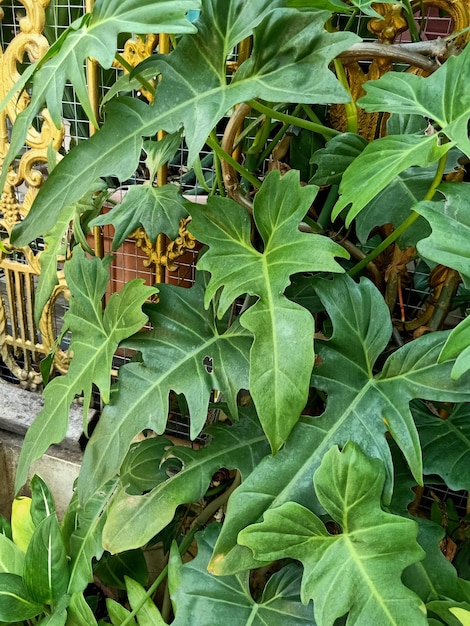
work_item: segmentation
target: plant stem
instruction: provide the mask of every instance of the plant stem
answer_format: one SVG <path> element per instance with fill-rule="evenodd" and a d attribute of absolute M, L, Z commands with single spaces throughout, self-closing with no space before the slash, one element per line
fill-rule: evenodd
<path fill-rule="evenodd" d="M 135 72 L 134 76 L 148 92 L 154 96 L 155 94 L 155 87 L 140 74 Z M 116 52 L 115 57 L 116 61 L 126 70 L 130 73 L 134 72 L 135 68 L 130 64 L 126 60 L 120 53 Z"/>
<path fill-rule="evenodd" d="M 413 10 L 411 4 L 410 0 L 403 0 L 403 3 L 407 20 L 409 30 L 411 38 L 413 42 L 417 42 L 420 40 L 420 36 L 418 32 L 414 18 Z"/>
<path fill-rule="evenodd" d="M 330 221 L 332 210 L 338 198 L 338 192 L 339 186 L 336 184 L 332 184 L 328 193 L 328 195 L 317 219 L 317 224 L 324 230 L 326 229 Z"/>
<path fill-rule="evenodd" d="M 334 62 L 337 78 L 350 97 L 350 102 L 344 103 L 347 121 L 347 131 L 353 133 L 358 133 L 358 118 L 357 107 L 352 97 L 347 77 L 342 63 L 340 59 L 336 58 Z"/>
<path fill-rule="evenodd" d="M 219 155 L 214 151 L 214 161 L 215 179 L 215 183 L 212 188 L 210 195 L 214 195 L 216 187 L 219 191 L 219 192 L 222 197 L 225 197 L 225 190 L 223 182 L 220 159 Z M 217 137 L 214 129 L 210 134 L 210 138 L 214 143 L 218 143 Z"/>
<path fill-rule="evenodd" d="M 361 261 L 347 272 L 351 276 L 355 276 L 365 267 L 399 238 L 401 234 L 407 230 L 419 217 L 419 213 L 412 211 L 409 217 L 403 222 L 385 239 L 371 252 Z M 428 191 L 422 201 L 427 201 L 432 200 L 438 186 L 442 180 L 444 174 L 447 157 L 446 152 L 439 160 L 436 172 L 434 178 Z"/>
<path fill-rule="evenodd" d="M 212 137 L 208 137 L 206 141 L 207 144 L 221 160 L 224 160 L 232 166 L 238 173 L 249 181 L 255 188 L 259 189 L 261 186 L 261 182 L 229 154 L 224 150 L 223 150 L 218 141 L 213 139 Z"/>
<path fill-rule="evenodd" d="M 184 555 L 192 544 L 195 535 L 213 516 L 228 499 L 233 492 L 241 484 L 241 476 L 238 471 L 236 476 L 228 489 L 216 499 L 209 503 L 195 519 L 191 529 L 181 542 L 178 548 L 180 555 Z M 146 592 L 137 605 L 121 624 L 121 626 L 128 626 L 149 598 L 154 594 L 158 587 L 166 577 L 168 573 L 168 563 Z"/>
<path fill-rule="evenodd" d="M 246 102 L 250 107 L 260 112 L 270 116 L 271 118 L 315 132 L 323 136 L 327 140 L 341 134 L 341 132 L 318 123 L 314 122 L 276 111 L 276 110 L 265 105 L 256 100 L 250 100 Z"/>

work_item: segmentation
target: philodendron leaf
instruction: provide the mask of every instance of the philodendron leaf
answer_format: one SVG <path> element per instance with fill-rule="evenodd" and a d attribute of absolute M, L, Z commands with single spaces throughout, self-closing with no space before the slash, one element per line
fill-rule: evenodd
<path fill-rule="evenodd" d="M 89 605 L 85 599 L 82 593 L 74 593 L 70 599 L 70 604 L 67 610 L 67 626 L 97 626 L 97 622 Z"/>
<path fill-rule="evenodd" d="M 219 529 L 217 524 L 211 524 L 204 532 L 197 535 L 198 553 L 195 559 L 183 565 L 177 549 L 172 549 L 169 566 L 169 586 L 175 614 L 174 626 L 186 626 L 193 621 L 195 615 L 201 624 L 230 624 L 230 626 L 280 626 L 312 626 L 312 606 L 304 606 L 300 600 L 300 583 L 301 571 L 298 565 L 292 564 L 286 566 L 270 578 L 261 596 L 257 602 L 252 598 L 249 581 L 249 571 L 239 575 L 216 577 L 206 570 Z"/>
<path fill-rule="evenodd" d="M 318 271 L 342 272 L 341 266 L 334 260 L 334 256 L 346 257 L 347 253 L 327 237 L 299 232 L 298 225 L 307 212 L 317 192 L 314 186 L 300 186 L 299 171 L 291 170 L 281 178 L 278 170 L 269 174 L 255 197 L 253 215 L 258 230 L 264 242 L 263 252 L 259 252 L 251 243 L 251 222 L 247 211 L 230 199 L 210 198 L 205 206 L 195 205 L 190 209 L 192 216 L 191 231 L 197 239 L 209 245 L 209 250 L 198 260 L 198 268 L 210 271 L 211 277 L 205 295 L 206 306 L 217 293 L 219 318 L 223 315 L 234 300 L 245 293 L 259 297 L 258 301 L 240 317 L 240 323 L 254 334 L 254 341 L 250 355 L 250 379 L 249 388 L 261 422 L 274 452 L 281 447 L 306 404 L 314 358 L 313 342 L 314 320 L 308 311 L 285 297 L 283 293 L 290 282 L 290 276 L 296 273 Z"/>
<path fill-rule="evenodd" d="M 177 237 L 180 220 L 188 215 L 184 206 L 185 201 L 177 186 L 169 184 L 159 188 L 149 184 L 144 185 L 136 185 L 129 188 L 122 202 L 109 212 L 101 215 L 90 222 L 90 226 L 112 224 L 115 230 L 112 247 L 115 251 L 121 246 L 127 236 L 141 226 L 145 231 L 150 241 L 155 242 L 159 234 L 163 233 L 173 240 Z"/>
<path fill-rule="evenodd" d="M 413 166 L 418 166 L 423 168 L 433 165 L 452 147 L 452 143 L 441 144 L 437 134 L 427 136 L 423 133 L 406 135 L 390 135 L 376 140 L 369 144 L 345 171 L 342 180 L 339 190 L 341 195 L 334 208 L 331 216 L 335 219 L 348 205 L 352 205 L 347 213 L 346 223 L 348 227 L 361 210 L 395 179 L 401 172 Z"/>
<path fill-rule="evenodd" d="M 369 456 L 381 459 L 385 467 L 386 479 L 384 498 L 388 504 L 393 491 L 393 464 L 386 436 L 387 430 L 399 445 L 418 483 L 422 483 L 421 453 L 418 435 L 409 407 L 410 401 L 414 398 L 466 403 L 470 397 L 468 377 L 462 377 L 458 384 L 449 377 L 453 361 L 437 364 L 437 357 L 448 333 L 432 333 L 406 344 L 389 357 L 380 373 L 374 376 L 373 369 L 376 360 L 390 340 L 391 326 L 383 297 L 370 281 L 363 279 L 357 285 L 350 277 L 340 276 L 331 281 L 317 280 L 317 291 L 333 322 L 333 336 L 329 341 L 316 341 L 319 363 L 313 371 L 313 385 L 327 393 L 327 408 L 321 417 L 305 417 L 297 424 L 282 450 L 275 457 L 266 457 L 239 487 L 230 499 L 226 517 L 213 559 L 213 568 L 218 574 L 230 573 L 258 565 L 249 550 L 237 545 L 237 536 L 242 529 L 259 520 L 266 511 L 292 500 L 306 506 L 312 506 L 315 497 L 309 481 L 327 451 L 334 445 L 343 446 L 349 440 L 356 442 Z"/>
<path fill-rule="evenodd" d="M 366 455 L 354 443 L 348 443 L 341 453 L 336 446 L 327 452 L 314 476 L 315 491 L 323 507 L 342 528 L 339 534 L 330 534 L 320 519 L 308 509 L 294 502 L 286 503 L 265 513 L 263 522 L 244 529 L 239 536 L 239 542 L 251 549 L 257 559 L 269 561 L 287 557 L 301 561 L 304 567 L 300 597 L 305 604 L 313 598 L 315 619 L 323 626 L 333 626 L 336 619 L 348 613 L 348 620 L 356 626 L 413 624 L 427 626 L 426 611 L 421 599 L 403 585 L 401 577 L 403 569 L 424 557 L 424 553 L 416 542 L 417 524 L 409 519 L 393 515 L 382 510 L 381 498 L 385 480 L 385 471 L 381 462 Z"/>
<path fill-rule="evenodd" d="M 56 515 L 52 514 L 41 522 L 37 527 L 32 537 L 25 557 L 23 577 L 24 584 L 30 597 L 38 603 L 51 605 L 66 593 L 69 580 L 69 567 L 64 543 Z"/>
<path fill-rule="evenodd" d="M 466 86 L 468 81 L 469 72 L 470 49 L 468 45 L 459 56 L 452 56 L 436 71 L 430 77 L 421 77 L 407 72 L 388 72 L 377 80 L 368 81 L 364 86 L 366 95 L 359 99 L 357 104 L 369 112 L 383 111 L 393 113 L 404 113 L 420 115 L 431 119 L 439 126 L 440 130 L 468 156 L 470 156 L 470 142 L 468 138 L 467 126 L 470 116 L 470 95 Z"/>
<path fill-rule="evenodd" d="M 429 189 L 435 174 L 436 168 L 424 168 L 412 167 L 403 171 L 397 176 L 365 206 L 356 219 L 356 234 L 361 242 L 365 243 L 373 229 L 388 223 L 397 227 L 409 217 L 411 209 L 414 209 L 416 204 L 421 201 Z M 406 229 L 404 233 L 399 237 L 398 243 L 402 249 L 410 245 L 416 246 L 416 242 L 430 234 L 430 227 L 424 218 L 419 218 L 413 225 Z"/>
<path fill-rule="evenodd" d="M 103 313 L 102 298 L 108 285 L 108 272 L 99 258 L 87 260 L 83 251 L 77 246 L 71 260 L 65 264 L 66 281 L 71 291 L 70 308 L 64 318 L 64 323 L 72 332 L 71 350 L 73 357 L 67 374 L 51 381 L 44 390 L 44 407 L 28 431 L 21 451 L 15 484 L 17 490 L 26 482 L 28 468 L 32 462 L 41 456 L 52 443 L 59 443 L 65 436 L 68 423 L 69 408 L 75 396 L 84 393 L 84 412 L 88 410 L 93 383 L 99 388 L 104 402 L 109 401 L 110 377 L 113 355 L 120 341 L 141 328 L 147 320 L 141 309 L 143 302 L 157 291 L 144 285 L 142 280 L 134 280 L 127 283 L 119 294 L 112 294 Z"/>
<path fill-rule="evenodd" d="M 106 120 L 99 132 L 72 150 L 57 166 L 41 189 L 30 213 L 41 217 L 42 228 L 30 228 L 32 217 L 28 217 L 13 230 L 11 242 L 17 245 L 25 245 L 51 228 L 62 206 L 71 204 L 82 196 L 91 182 L 98 177 L 115 176 L 124 181 L 135 171 L 141 153 L 142 137 L 152 137 L 160 128 L 172 134 L 184 126 L 185 139 L 189 148 L 188 163 L 192 165 L 210 132 L 231 107 L 245 100 L 260 98 L 270 101 L 319 103 L 344 102 L 350 98 L 328 67 L 332 59 L 360 39 L 352 33 L 327 33 L 323 26 L 329 17 L 328 12 L 300 13 L 294 9 L 279 8 L 283 0 L 260 0 L 248 3 L 244 0 L 203 0 L 202 12 L 196 23 L 197 34 L 183 36 L 173 52 L 167 55 L 153 55 L 146 63 L 155 69 L 154 75 L 161 73 L 154 105 L 147 105 L 133 98 L 121 98 L 106 107 Z M 253 55 L 243 64 L 228 84 L 226 77 L 226 59 L 235 45 L 254 32 Z M 146 27 L 134 32 L 149 32 Z M 64 176 L 68 182 L 64 188 Z"/>
<path fill-rule="evenodd" d="M 21 576 L 10 573 L 0 573 L 0 621 L 8 623 L 19 622 L 30 619 L 38 615 L 42 612 L 43 608 L 42 604 L 38 603 L 31 599 L 23 583 Z"/>
<path fill-rule="evenodd" d="M 0 179 L 0 188 L 3 188 L 8 167 L 25 143 L 27 133 L 34 119 L 45 103 L 56 126 L 60 128 L 62 111 L 62 97 L 66 83 L 70 82 L 88 118 L 97 124 L 87 89 L 84 67 L 86 58 L 93 57 L 104 68 L 111 68 L 117 47 L 117 38 L 119 34 L 132 32 L 141 33 L 183 33 L 194 32 L 194 27 L 186 18 L 186 11 L 200 7 L 200 0 L 101 0 L 96 3 L 91 13 L 82 20 L 75 22 L 65 38 L 54 46 L 36 68 L 33 77 L 31 102 L 27 108 L 18 116 L 13 129 L 9 151 L 3 163 L 2 175 Z"/>
<path fill-rule="evenodd" d="M 310 162 L 318 166 L 316 171 L 311 181 L 318 185 L 339 184 L 345 170 L 364 149 L 368 144 L 367 140 L 359 135 L 352 133 L 343 133 L 328 141 L 325 147 L 315 152 L 311 158 Z"/>
<path fill-rule="evenodd" d="M 457 270 L 461 273 L 467 288 L 470 284 L 470 245 L 469 241 L 470 231 L 470 218 L 468 208 L 470 197 L 470 183 L 443 183 L 437 188 L 445 197 L 445 201 L 418 203 L 413 209 L 427 219 L 432 226 L 432 234 L 418 243 L 418 252 L 424 258 Z"/>
<path fill-rule="evenodd" d="M 437 601 L 445 598 L 452 599 L 456 602 L 462 601 L 469 597 L 470 589 L 470 582 L 458 577 L 456 570 L 450 561 L 446 559 L 440 547 L 440 543 L 445 534 L 445 530 L 440 526 L 427 519 L 417 518 L 416 520 L 419 526 L 418 543 L 423 549 L 426 555 L 424 559 L 411 565 L 405 569 L 402 577 L 404 584 L 416 593 L 426 604 L 433 601 Z"/>
<path fill-rule="evenodd" d="M 191 419 L 191 437 L 195 438 L 201 431 L 205 424 L 211 392 L 216 389 L 222 392 L 233 417 L 237 416 L 237 392 L 248 387 L 248 358 L 252 336 L 236 322 L 229 328 L 218 328 L 212 307 L 207 310 L 203 308 L 204 276 L 200 275 L 191 290 L 171 285 L 159 285 L 159 302 L 146 307 L 153 329 L 139 333 L 124 345 L 141 352 L 144 362 L 131 362 L 120 369 L 118 389 L 105 409 L 86 449 L 78 484 L 81 498 L 83 503 L 105 482 L 117 474 L 133 438 L 144 429 L 150 429 L 160 434 L 165 431 L 168 415 L 170 390 L 185 395 Z"/>
<path fill-rule="evenodd" d="M 437 475 L 441 477 L 449 488 L 456 491 L 469 489 L 470 484 L 470 406 L 466 403 L 455 406 L 446 419 L 441 419 L 429 411 L 424 404 L 412 409 L 413 416 L 418 429 L 423 455 L 423 465 L 424 473 L 430 475 Z"/>
<path fill-rule="evenodd" d="M 171 447 L 166 454 L 180 460 L 184 466 L 182 470 L 170 476 L 161 475 L 160 482 L 151 491 L 143 495 L 130 495 L 123 491 L 118 494 L 111 505 L 104 530 L 103 541 L 106 548 L 112 552 L 116 552 L 144 545 L 171 521 L 178 505 L 199 500 L 208 488 L 213 474 L 222 467 L 239 470 L 243 478 L 247 477 L 254 468 L 270 450 L 256 416 L 250 415 L 249 409 L 244 409 L 245 415 L 236 423 L 230 426 L 218 424 L 209 427 L 206 431 L 211 437 L 210 444 L 199 450 L 193 450 L 187 447 Z"/>

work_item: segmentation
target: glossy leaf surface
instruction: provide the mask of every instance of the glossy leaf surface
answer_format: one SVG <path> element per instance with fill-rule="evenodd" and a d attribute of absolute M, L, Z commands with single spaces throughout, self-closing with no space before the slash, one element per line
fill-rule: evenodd
<path fill-rule="evenodd" d="M 210 426 L 206 431 L 212 438 L 211 443 L 198 451 L 181 446 L 170 448 L 167 455 L 179 459 L 183 465 L 181 471 L 169 476 L 161 476 L 161 482 L 149 492 L 144 495 L 132 495 L 122 492 L 116 497 L 110 509 L 104 531 L 103 539 L 106 549 L 115 552 L 143 545 L 172 521 L 177 505 L 199 500 L 208 489 L 213 474 L 222 467 L 239 470 L 243 477 L 248 476 L 260 461 L 268 452 L 269 448 L 258 421 L 254 416 L 247 414 L 230 427 L 220 424 Z"/>
<path fill-rule="evenodd" d="M 42 520 L 36 529 L 32 537 L 25 557 L 23 578 L 24 584 L 30 597 L 38 603 L 51 605 L 66 593 L 69 579 L 69 569 L 65 547 L 58 522 L 54 514 Z"/>
<path fill-rule="evenodd" d="M 62 122 L 62 97 L 67 81 L 72 84 L 88 118 L 96 123 L 94 112 L 88 95 L 84 69 L 85 60 L 89 57 L 95 58 L 103 68 L 111 67 L 117 47 L 117 38 L 120 33 L 136 32 L 141 33 L 181 33 L 194 32 L 194 28 L 184 15 L 190 9 L 199 8 L 199 0 L 101 0 L 96 3 L 90 15 L 74 23 L 68 35 L 48 52 L 46 58 L 36 68 L 33 79 L 32 92 L 32 99 L 28 107 L 18 116 L 11 139 L 10 150 L 3 166 L 0 188 L 3 188 L 8 167 L 25 142 L 27 131 L 44 104 L 48 109 L 55 124 L 59 128 Z"/>
<path fill-rule="evenodd" d="M 389 341 L 391 326 L 382 296 L 370 282 L 363 278 L 358 285 L 347 276 L 317 283 L 318 293 L 332 320 L 334 332 L 330 340 L 316 342 L 320 362 L 314 369 L 313 384 L 327 393 L 327 407 L 322 416 L 301 419 L 283 448 L 276 456 L 265 458 L 231 497 L 225 521 L 211 565 L 217 573 L 223 574 L 258 566 L 248 551 L 237 545 L 237 536 L 242 529 L 256 522 L 268 510 L 291 501 L 310 507 L 315 500 L 310 478 L 319 466 L 323 457 L 334 444 L 342 446 L 349 440 L 355 441 L 368 456 L 380 458 L 385 466 L 386 479 L 384 499 L 390 502 L 393 486 L 393 464 L 386 436 L 387 430 L 399 445 L 418 483 L 422 481 L 421 451 L 417 431 L 408 405 L 414 397 L 461 402 L 468 401 L 470 395 L 467 379 L 463 377 L 457 384 L 449 383 L 453 361 L 437 364 L 437 357 L 448 333 L 433 333 L 406 344 L 389 357 L 380 373 L 374 376 L 372 366 Z"/>
<path fill-rule="evenodd" d="M 72 293 L 69 311 L 64 316 L 64 325 L 72 331 L 71 351 L 74 355 L 67 374 L 51 381 L 44 391 L 44 407 L 28 431 L 21 452 L 15 485 L 18 490 L 25 482 L 29 465 L 43 454 L 52 443 L 59 443 L 65 436 L 68 423 L 69 408 L 76 395 L 84 394 L 84 412 L 88 410 L 93 384 L 98 387 L 105 402 L 109 401 L 110 375 L 113 356 L 117 346 L 122 340 L 138 330 L 145 324 L 147 317 L 142 313 L 141 306 L 156 290 L 143 285 L 143 280 L 135 280 L 126 284 L 120 293 L 111 296 L 103 313 L 102 298 L 108 285 L 108 273 L 102 261 L 97 258 L 87 260 L 83 251 L 77 247 L 71 260 L 65 266 L 66 281 Z"/>
<path fill-rule="evenodd" d="M 205 310 L 203 305 L 204 276 L 190 290 L 170 285 L 160 285 L 159 302 L 145 307 L 154 330 L 139 333 L 124 345 L 141 352 L 144 361 L 129 363 L 121 368 L 118 389 L 109 405 L 104 410 L 94 434 L 87 447 L 78 484 L 81 498 L 85 501 L 106 481 L 116 475 L 134 436 L 147 428 L 163 434 L 167 423 L 170 391 L 185 394 L 191 420 L 191 437 L 195 438 L 204 427 L 211 393 L 214 388 L 220 390 L 228 403 L 231 414 L 237 418 L 236 398 L 238 391 L 248 387 L 248 357 L 252 339 L 250 334 L 237 323 L 228 328 L 217 328 L 213 309 Z"/>
<path fill-rule="evenodd" d="M 109 212 L 102 215 L 91 222 L 89 226 L 112 224 L 115 230 L 112 247 L 114 252 L 122 245 L 126 237 L 141 226 L 150 240 L 153 244 L 160 233 L 164 233 L 171 239 L 175 239 L 178 235 L 178 230 L 181 219 L 187 216 L 187 212 L 184 207 L 185 201 L 176 185 L 169 184 L 162 187 L 155 187 L 151 185 L 136 185 L 129 188 L 122 202 Z"/>
<path fill-rule="evenodd" d="M 385 472 L 381 462 L 367 457 L 355 444 L 347 444 L 342 453 L 335 446 L 328 451 L 314 477 L 315 489 L 322 506 L 341 527 L 340 534 L 330 534 L 317 516 L 297 503 L 286 503 L 265 513 L 264 521 L 242 531 L 239 536 L 239 541 L 253 550 L 256 557 L 268 561 L 287 556 L 301 561 L 304 567 L 301 591 L 303 603 L 313 598 L 315 618 L 324 626 L 332 626 L 337 618 L 349 613 L 348 619 L 357 626 L 376 624 L 397 626 L 406 623 L 427 626 L 424 606 L 419 598 L 402 584 L 401 575 L 404 568 L 425 556 L 416 542 L 416 522 L 384 512 L 381 507 L 381 496 L 385 481 Z"/>
<path fill-rule="evenodd" d="M 23 583 L 21 576 L 10 573 L 0 573 L 0 620 L 4 622 L 8 623 L 26 620 L 34 617 L 42 612 L 42 604 L 35 602 L 29 595 Z"/>
<path fill-rule="evenodd" d="M 312 186 L 300 187 L 298 171 L 290 171 L 281 178 L 279 172 L 272 172 L 266 179 L 255 198 L 253 214 L 256 225 L 264 243 L 264 249 L 260 253 L 251 243 L 251 222 L 245 210 L 231 200 L 215 198 L 204 207 L 195 206 L 192 210 L 191 230 L 198 240 L 208 244 L 209 249 L 198 262 L 198 267 L 212 273 L 205 295 L 206 305 L 217 293 L 219 317 L 223 315 L 233 300 L 247 293 L 260 299 L 240 317 L 240 323 L 255 335 L 250 354 L 250 381 L 249 388 L 261 422 L 274 452 L 283 444 L 306 404 L 314 358 L 313 344 L 314 322 L 311 313 L 283 296 L 292 274 L 311 271 L 343 272 L 341 266 L 334 260 L 334 256 L 345 257 L 346 253 L 327 237 L 299 232 L 298 226 L 316 195 L 317 188 Z"/>
<path fill-rule="evenodd" d="M 312 607 L 301 604 L 299 596 L 301 571 L 298 566 L 291 564 L 285 567 L 270 578 L 258 602 L 252 598 L 249 583 L 249 572 L 235 576 L 216 577 L 206 570 L 218 532 L 218 524 L 211 524 L 204 532 L 198 534 L 198 553 L 197 558 L 183 565 L 177 550 L 172 550 L 169 567 L 169 583 L 175 610 L 174 626 L 186 626 L 196 614 L 201 624 L 226 623 L 232 626 L 285 626 L 312 626 Z"/>
<path fill-rule="evenodd" d="M 189 148 L 188 165 L 194 161 L 211 130 L 233 105 L 252 98 L 291 102 L 295 93 L 294 102 L 347 102 L 347 95 L 328 67 L 333 58 L 358 40 L 357 36 L 350 33 L 326 33 L 324 24 L 330 15 L 326 12 L 303 14 L 293 9 L 279 8 L 280 0 L 262 0 L 247 4 L 242 0 L 217 1 L 205 0 L 200 18 L 196 22 L 198 32 L 194 35 L 183 36 L 172 54 L 153 56 L 148 62 L 161 76 L 154 105 L 147 105 L 133 98 L 120 98 L 106 107 L 106 120 L 99 133 L 73 150 L 57 165 L 36 199 L 30 217 L 13 229 L 12 240 L 16 245 L 25 245 L 53 227 L 57 215 L 63 206 L 70 205 L 83 195 L 91 182 L 99 177 L 115 176 L 123 181 L 132 175 L 138 163 L 142 146 L 142 137 L 151 137 L 161 129 L 172 133 L 184 126 L 185 138 Z M 227 85 L 225 63 L 233 47 L 254 31 L 253 60 L 247 60 Z M 41 228 L 32 228 L 33 214 L 40 220 Z M 64 176 L 69 182 L 64 190 Z"/>

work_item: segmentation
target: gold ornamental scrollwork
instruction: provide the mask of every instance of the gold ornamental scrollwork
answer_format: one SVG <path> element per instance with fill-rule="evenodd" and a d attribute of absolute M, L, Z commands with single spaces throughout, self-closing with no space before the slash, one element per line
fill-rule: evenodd
<path fill-rule="evenodd" d="M 29 129 L 24 149 L 19 157 L 9 169 L 5 185 L 0 198 L 0 225 L 7 235 L 3 243 L 7 251 L 0 254 L 1 285 L 0 308 L 0 355 L 3 362 L 24 387 L 34 389 L 43 382 L 38 367 L 39 362 L 54 346 L 57 334 L 54 325 L 54 308 L 58 297 L 66 292 L 66 287 L 60 283 L 43 312 L 38 326 L 34 317 L 34 295 L 40 273 L 40 250 L 29 246 L 18 248 L 10 246 L 8 237 L 14 226 L 26 216 L 43 182 L 49 146 L 58 151 L 62 145 L 64 130 L 56 128 L 47 110 L 43 109 L 39 115 L 37 125 Z M 24 16 L 15 11 L 15 16 L 18 21 L 18 31 L 5 48 L 0 50 L 0 99 L 1 101 L 20 78 L 18 68 L 27 61 L 32 63 L 40 59 L 50 46 L 43 34 L 46 18 L 45 10 L 49 4 L 49 0 L 18 0 L 24 10 Z M 9 148 L 9 125 L 14 123 L 17 117 L 29 105 L 30 99 L 27 91 L 14 95 L 0 115 L 0 168 Z M 57 350 L 54 365 L 60 372 L 67 369 L 67 356 L 63 351 Z M 0 19 L 4 19 L 5 11 L 0 8 Z"/>
<path fill-rule="evenodd" d="M 174 262 L 177 258 L 181 257 L 186 251 L 194 249 L 196 245 L 196 240 L 186 228 L 192 219 L 189 217 L 180 220 L 178 235 L 176 239 L 171 241 L 163 248 L 163 252 L 160 251 L 160 246 L 150 240 L 145 232 L 142 228 L 137 229 L 131 236 L 135 240 L 136 244 L 145 254 L 147 258 L 143 263 L 147 268 L 153 264 L 160 266 L 165 267 L 170 271 L 177 271 L 177 266 Z"/>

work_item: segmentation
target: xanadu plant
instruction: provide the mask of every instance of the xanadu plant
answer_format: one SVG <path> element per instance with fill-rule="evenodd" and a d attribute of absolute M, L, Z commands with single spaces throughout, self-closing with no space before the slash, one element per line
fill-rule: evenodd
<path fill-rule="evenodd" d="M 25 438 L 16 479 L 18 490 L 25 482 L 30 464 L 66 434 L 69 404 L 80 394 L 87 409 L 94 384 L 106 405 L 85 452 L 73 502 L 79 544 L 80 595 L 103 551 L 120 553 L 175 536 L 167 566 L 147 592 L 127 578 L 128 609 L 110 600 L 107 608 L 113 624 L 166 624 L 172 618 L 168 601 L 160 612 L 150 597 L 166 575 L 175 624 L 229 624 L 408 625 L 465 623 L 470 609 L 469 518 L 448 499 L 417 515 L 423 484 L 442 484 L 452 491 L 468 491 L 470 484 L 470 335 L 468 317 L 450 331 L 439 330 L 448 311 L 469 301 L 469 182 L 454 180 L 470 155 L 468 124 L 470 116 L 470 46 L 440 63 L 409 48 L 409 59 L 428 69 L 428 77 L 395 70 L 367 84 L 358 105 L 387 123 L 386 132 L 369 141 L 358 134 L 358 110 L 350 95 L 344 66 L 350 50 L 361 51 L 361 37 L 337 28 L 336 13 L 374 15 L 373 2 L 197 0 L 98 0 L 91 14 L 75 22 L 40 62 L 28 69 L 16 89 L 31 85 L 31 103 L 15 122 L 1 180 L 24 141 L 26 129 L 45 104 L 59 125 L 62 89 L 70 80 L 89 118 L 97 124 L 85 87 L 82 61 L 91 56 L 106 69 L 112 65 L 118 36 L 126 31 L 174 34 L 171 53 L 153 55 L 115 85 L 103 104 L 103 123 L 92 137 L 76 146 L 54 167 L 25 220 L 12 231 L 10 242 L 20 247 L 43 235 L 48 243 L 38 301 L 44 303 L 55 281 L 54 257 L 70 224 L 91 210 L 104 179 L 129 179 L 145 149 L 150 184 L 133 187 L 122 204 L 90 223 L 115 225 L 115 248 L 141 224 L 153 242 L 161 232 L 174 238 L 181 219 L 190 216 L 190 232 L 205 246 L 198 261 L 196 283 L 189 289 L 131 281 L 102 308 L 108 280 L 107 262 L 74 247 L 64 268 L 72 299 L 64 323 L 72 335 L 70 370 L 44 387 L 44 407 Z M 173 186 L 154 186 L 155 173 L 176 151 L 182 134 L 188 147 L 190 167 L 205 144 L 213 150 L 217 176 L 206 205 L 185 202 Z M 432 281 L 440 270 L 445 276 L 426 318 L 407 319 L 403 305 L 395 318 L 406 267 L 411 260 L 425 268 Z M 244 102 L 255 112 L 253 143 L 241 126 L 239 144 L 247 155 L 243 166 L 221 147 L 214 132 L 233 109 Z M 193 440 L 205 432 L 206 444 L 197 450 L 173 445 L 164 437 L 171 393 L 185 398 Z M 260 174 L 261 163 L 285 141 L 291 142 L 290 171 Z M 228 79 L 225 64 L 236 45 L 252 37 L 252 53 Z M 113 354 L 118 346 L 134 349 L 136 357 L 120 369 L 117 384 L 111 388 L 110 376 Z M 343 133 L 324 122 L 329 105 L 344 103 L 348 121 Z M 223 524 L 212 523 L 197 536 L 198 557 L 183 564 L 181 554 L 222 506 Z M 77 597 L 63 589 L 55 601 L 64 616 Z M 151 105 L 130 93 L 138 85 L 156 95 Z M 107 495 L 94 524 L 86 525 L 89 508 Z M 216 408 L 226 418 L 206 428 L 208 410 Z M 219 489 L 210 481 L 222 467 L 229 477 Z M 234 169 L 223 181 L 219 174 L 220 160 Z M 157 436 L 135 443 L 136 434 L 149 430 Z M 193 514 L 193 525 L 181 523 L 182 509 Z M 453 564 L 444 555 L 441 546 L 454 546 Z M 188 10 L 200 12 L 193 24 L 185 17 Z M 266 569 L 269 573 L 257 587 L 253 581 Z M 169 134 L 156 142 L 158 130 Z"/>

